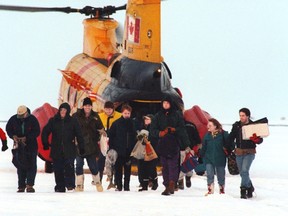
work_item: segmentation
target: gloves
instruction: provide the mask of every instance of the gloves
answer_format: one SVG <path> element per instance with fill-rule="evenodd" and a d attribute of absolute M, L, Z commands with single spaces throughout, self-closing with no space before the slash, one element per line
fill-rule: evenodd
<path fill-rule="evenodd" d="M 261 142 L 261 138 L 260 137 L 255 134 L 257 133 L 253 133 L 253 134 L 250 138 L 250 140 L 254 142 L 255 144 L 259 144 Z"/>
<path fill-rule="evenodd" d="M 168 127 L 168 133 L 175 133 L 176 129 L 172 127 Z"/>
<path fill-rule="evenodd" d="M 85 153 L 85 149 L 83 148 L 79 148 L 79 152 L 80 156 L 84 155 Z"/>
<path fill-rule="evenodd" d="M 159 132 L 159 137 L 161 138 L 168 134 L 168 128 L 167 128 L 164 130 Z"/>
<path fill-rule="evenodd" d="M 43 150 L 49 150 L 49 144 L 43 144 Z"/>
<path fill-rule="evenodd" d="M 7 140 L 3 140 L 2 143 L 2 149 L 1 149 L 3 152 L 7 150 L 8 148 L 7 144 Z"/>
<path fill-rule="evenodd" d="M 19 142 L 18 141 L 18 138 L 15 134 L 13 137 L 14 144 L 15 143 Z"/>
<path fill-rule="evenodd" d="M 197 144 L 199 145 L 195 145 L 193 148 L 193 150 L 196 156 L 199 157 L 200 157 L 200 155 L 199 151 L 202 147 L 202 144 Z"/>
<path fill-rule="evenodd" d="M 224 147 L 223 148 L 224 153 L 227 157 L 229 154 L 228 150 Z"/>

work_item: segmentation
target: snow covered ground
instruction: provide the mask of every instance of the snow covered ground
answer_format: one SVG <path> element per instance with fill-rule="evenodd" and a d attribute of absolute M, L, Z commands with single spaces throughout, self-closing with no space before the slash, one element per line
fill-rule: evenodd
<path fill-rule="evenodd" d="M 247 215 L 273 215 L 278 216 L 287 215 L 288 209 L 288 175 L 285 160 L 288 148 L 286 135 L 288 127 L 270 127 L 270 131 L 271 135 L 257 148 L 257 154 L 251 170 L 251 177 L 257 193 L 256 197 L 248 200 L 243 200 L 239 198 L 239 193 L 240 176 L 230 176 L 227 170 L 226 181 L 226 194 L 222 195 L 216 194 L 206 197 L 204 195 L 206 191 L 206 177 L 194 175 L 192 179 L 192 187 L 176 193 L 170 196 L 160 196 L 164 188 L 161 183 L 163 177 L 159 177 L 160 186 L 157 191 L 138 192 L 138 181 L 136 176 L 133 176 L 130 184 L 131 192 L 117 192 L 111 189 L 101 193 L 97 192 L 91 182 L 91 176 L 86 173 L 85 180 L 85 192 L 61 193 L 53 193 L 54 183 L 54 176 L 43 172 L 44 162 L 38 158 L 38 170 L 35 188 L 37 192 L 33 194 L 23 193 L 16 193 L 17 187 L 17 176 L 16 171 L 11 162 L 11 148 L 5 152 L 0 152 L 0 215 L 91 215 L 158 215 L 191 215 L 195 216 L 200 215 L 219 215 L 223 216 L 228 215 L 240 216 Z M 104 181 L 104 187 L 106 190 L 108 184 Z M 0 124 L 1 128 L 5 128 L 3 124 Z M 11 147 L 11 141 L 9 141 L 9 147 Z"/>

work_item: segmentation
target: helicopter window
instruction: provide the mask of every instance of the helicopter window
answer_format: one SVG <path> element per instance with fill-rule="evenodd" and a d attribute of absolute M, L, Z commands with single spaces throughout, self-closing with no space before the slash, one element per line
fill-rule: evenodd
<path fill-rule="evenodd" d="M 111 77 L 116 78 L 114 79 L 119 79 L 119 73 L 121 68 L 121 64 L 118 60 L 113 66 L 111 73 Z"/>
<path fill-rule="evenodd" d="M 168 73 L 170 79 L 172 79 L 172 75 L 170 70 L 168 66 L 165 62 L 163 62 L 164 66 L 166 69 Z"/>

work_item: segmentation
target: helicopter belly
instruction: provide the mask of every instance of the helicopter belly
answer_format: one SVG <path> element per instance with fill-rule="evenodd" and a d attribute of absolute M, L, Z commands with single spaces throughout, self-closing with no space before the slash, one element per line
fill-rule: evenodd
<path fill-rule="evenodd" d="M 162 63 L 154 63 L 134 60 L 124 57 L 114 63 L 113 67 L 111 69 L 111 81 L 104 90 L 102 94 L 103 98 L 106 98 L 114 102 L 129 102 L 127 101 L 149 102 L 153 103 L 158 102 L 158 103 L 162 100 L 164 95 L 170 95 L 179 107 L 179 108 L 183 108 L 183 102 L 180 96 L 172 86 L 170 80 L 171 76 L 169 72 L 166 64 Z"/>

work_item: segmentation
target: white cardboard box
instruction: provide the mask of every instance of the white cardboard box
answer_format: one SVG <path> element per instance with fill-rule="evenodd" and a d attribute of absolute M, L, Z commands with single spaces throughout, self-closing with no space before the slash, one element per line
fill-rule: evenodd
<path fill-rule="evenodd" d="M 242 136 L 244 140 L 249 140 L 251 136 L 253 136 L 254 132 L 257 136 L 263 137 L 261 138 L 269 136 L 269 130 L 268 123 L 258 123 L 256 124 L 252 124 L 246 125 L 242 127 Z"/>

